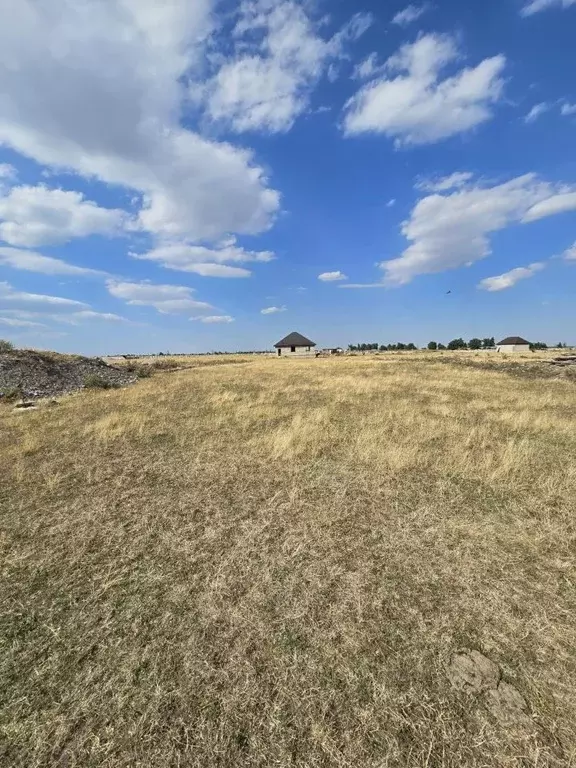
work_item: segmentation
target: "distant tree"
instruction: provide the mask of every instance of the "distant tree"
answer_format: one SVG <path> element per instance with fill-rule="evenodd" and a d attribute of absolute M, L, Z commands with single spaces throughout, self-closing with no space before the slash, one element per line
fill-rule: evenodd
<path fill-rule="evenodd" d="M 406 349 L 406 345 L 403 343 L 399 342 L 396 344 L 396 348 L 398 351 L 402 351 Z"/>
<path fill-rule="evenodd" d="M 482 339 L 482 348 L 485 349 L 489 349 L 495 346 L 495 341 L 494 337 L 489 337 Z"/>
<path fill-rule="evenodd" d="M 469 349 L 474 350 L 478 350 L 482 348 L 482 342 L 479 338 L 474 338 L 470 340 L 468 345 Z"/>
<path fill-rule="evenodd" d="M 388 350 L 391 351 L 397 351 L 398 349 L 398 345 L 396 344 L 392 344 L 392 343 L 388 345 Z"/>
<path fill-rule="evenodd" d="M 387 351 L 387 346 L 383 344 L 381 346 L 380 344 L 379 351 L 382 352 Z"/>
<path fill-rule="evenodd" d="M 356 345 L 350 344 L 348 346 L 348 351 L 352 352 L 357 351 L 357 349 Z"/>
<path fill-rule="evenodd" d="M 438 349 L 438 345 L 437 342 L 433 341 L 430 341 L 427 346 L 427 349 L 432 351 L 436 351 Z"/>
<path fill-rule="evenodd" d="M 373 351 L 378 351 L 379 347 L 379 344 L 377 343 L 372 343 L 370 346 Z"/>
<path fill-rule="evenodd" d="M 467 345 L 465 341 L 461 338 L 457 338 L 450 341 L 448 345 L 448 350 L 456 350 L 467 349 Z"/>
<path fill-rule="evenodd" d="M 416 351 L 417 349 L 416 345 L 413 343 L 408 343 L 406 349 L 410 351 Z"/>
<path fill-rule="evenodd" d="M 440 351 L 448 349 L 446 347 L 446 346 L 440 343 L 438 345 L 438 350 Z"/>
<path fill-rule="evenodd" d="M 566 345 L 561 342 L 560 342 L 555 346 L 560 349 L 567 347 L 566 346 Z"/>
<path fill-rule="evenodd" d="M 546 343 L 542 342 L 535 342 L 530 345 L 530 347 L 533 351 L 542 350 L 546 350 L 548 347 Z"/>

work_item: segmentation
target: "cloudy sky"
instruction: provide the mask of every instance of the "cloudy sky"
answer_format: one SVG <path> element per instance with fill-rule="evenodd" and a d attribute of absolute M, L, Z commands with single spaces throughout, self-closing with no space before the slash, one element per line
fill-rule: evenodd
<path fill-rule="evenodd" d="M 393 0 L 65 0 L 0 0 L 0 13 L 11 22 L 0 26 L 0 336 L 22 345 L 90 353 L 263 349 L 294 329 L 327 346 L 362 341 L 445 341 L 453 337 L 521 335 L 529 339 L 576 342 L 576 46 L 576 0 L 435 0 L 411 3 Z"/>

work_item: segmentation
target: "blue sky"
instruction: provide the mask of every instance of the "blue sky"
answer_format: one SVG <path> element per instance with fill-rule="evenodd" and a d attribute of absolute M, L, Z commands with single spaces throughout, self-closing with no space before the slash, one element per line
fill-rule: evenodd
<path fill-rule="evenodd" d="M 0 336 L 20 345 L 88 353 L 265 349 L 294 329 L 327 346 L 370 341 L 446 341 L 454 337 L 521 335 L 532 340 L 576 342 L 576 95 L 575 0 L 396 1 L 310 0 L 175 0 L 161 4 L 153 0 L 20 0 L 0 34 Z"/>

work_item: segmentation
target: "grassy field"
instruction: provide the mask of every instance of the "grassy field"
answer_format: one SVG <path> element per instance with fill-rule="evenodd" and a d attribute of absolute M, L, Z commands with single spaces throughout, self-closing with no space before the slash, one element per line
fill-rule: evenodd
<path fill-rule="evenodd" d="M 29 414 L 0 407 L 0 606 L 0 765 L 21 768 L 283 767 L 313 768 L 536 767 L 576 765 L 576 389 L 573 381 L 535 376 L 517 359 L 463 355 L 389 355 L 302 361 L 249 358 L 158 374 L 124 390 L 81 393 Z M 465 647 L 483 652 L 527 701 L 528 714 L 519 721 L 502 721 L 490 709 L 486 696 L 455 689 L 447 676 L 453 654 Z"/>

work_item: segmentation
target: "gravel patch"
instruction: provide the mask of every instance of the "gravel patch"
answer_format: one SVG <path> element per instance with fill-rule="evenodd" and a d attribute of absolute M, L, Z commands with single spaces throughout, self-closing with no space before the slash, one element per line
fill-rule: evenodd
<path fill-rule="evenodd" d="M 27 350 L 15 350 L 0 353 L 0 399 L 17 391 L 25 398 L 41 398 L 63 395 L 83 389 L 87 380 L 91 377 L 96 377 L 111 387 L 126 386 L 137 381 L 134 373 L 108 364 L 98 358 L 93 358 Z"/>

